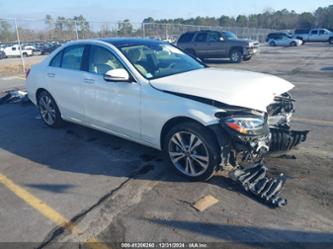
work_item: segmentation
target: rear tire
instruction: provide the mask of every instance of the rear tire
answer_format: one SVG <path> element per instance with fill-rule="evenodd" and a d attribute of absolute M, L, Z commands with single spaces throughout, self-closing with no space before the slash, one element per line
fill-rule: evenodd
<path fill-rule="evenodd" d="M 175 126 L 166 133 L 163 145 L 163 150 L 168 160 L 181 175 L 193 181 L 207 181 L 213 176 L 217 168 L 219 161 L 219 150 L 216 142 L 214 138 L 206 128 L 194 122 L 185 122 Z"/>
<path fill-rule="evenodd" d="M 39 110 L 41 117 L 45 124 L 50 127 L 55 128 L 61 127 L 63 125 L 63 121 L 58 107 L 55 101 L 51 95 L 46 91 L 43 91 L 38 94 L 37 99 Z"/>
<path fill-rule="evenodd" d="M 333 44 L 333 37 L 330 37 L 329 40 L 329 44 Z"/>
<path fill-rule="evenodd" d="M 243 57 L 242 53 L 240 49 L 232 49 L 229 56 L 230 57 L 230 61 L 233 63 L 240 63 L 242 61 Z"/>

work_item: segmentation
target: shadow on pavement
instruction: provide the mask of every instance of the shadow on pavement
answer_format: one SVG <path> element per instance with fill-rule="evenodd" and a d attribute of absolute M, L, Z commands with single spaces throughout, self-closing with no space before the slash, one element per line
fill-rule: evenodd
<path fill-rule="evenodd" d="M 39 164 L 40 167 L 47 167 L 59 171 L 90 175 L 104 175 L 104 176 L 132 178 L 156 181 L 177 182 L 190 182 L 185 178 L 180 176 L 163 157 L 162 152 L 95 130 L 77 125 L 68 123 L 63 128 L 57 129 L 52 129 L 48 127 L 39 119 L 37 110 L 31 105 L 8 104 L 0 106 L 0 117 L 1 121 L 0 132 L 0 148 L 13 154 Z M 250 198 L 255 199 L 252 195 L 246 192 L 239 186 L 231 180 L 220 176 L 216 176 L 208 183 L 236 192 L 240 193 Z M 77 186 L 70 184 L 60 184 L 40 183 L 38 184 L 26 184 L 26 186 L 51 192 L 60 193 L 67 191 Z M 156 170 L 160 171 L 158 179 L 154 174 L 147 173 Z"/>
<path fill-rule="evenodd" d="M 216 239 L 222 240 L 227 243 L 232 242 L 250 245 L 256 248 L 328 248 L 332 248 L 333 244 L 333 233 L 321 232 L 313 231 L 285 230 L 270 228 L 262 228 L 250 226 L 243 226 L 223 224 L 205 223 L 188 221 L 170 220 L 148 219 L 147 221 L 174 229 L 179 229 L 203 235 Z"/>

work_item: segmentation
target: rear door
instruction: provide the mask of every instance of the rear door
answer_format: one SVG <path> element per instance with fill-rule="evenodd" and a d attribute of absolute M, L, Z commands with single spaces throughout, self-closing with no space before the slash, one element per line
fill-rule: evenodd
<path fill-rule="evenodd" d="M 105 81 L 103 76 L 108 70 L 124 68 L 124 66 L 113 52 L 109 48 L 98 45 L 90 45 L 87 55 L 87 66 L 84 73 L 82 95 L 85 116 L 87 121 L 90 125 L 99 129 L 110 131 L 119 135 L 136 139 L 140 137 L 140 97 L 141 85 L 133 81 L 127 82 Z"/>
<path fill-rule="evenodd" d="M 206 32 L 198 32 L 194 38 L 193 45 L 196 55 L 197 56 L 200 58 L 203 58 L 208 57 L 209 52 L 207 44 L 207 39 L 208 33 Z"/>
<path fill-rule="evenodd" d="M 69 46 L 60 51 L 51 61 L 45 73 L 45 77 L 48 83 L 50 93 L 54 98 L 64 118 L 66 118 L 76 122 L 82 122 L 84 118 L 83 108 L 81 100 L 81 94 L 83 78 L 82 64 L 82 60 L 86 45 L 72 45 L 74 46 Z"/>

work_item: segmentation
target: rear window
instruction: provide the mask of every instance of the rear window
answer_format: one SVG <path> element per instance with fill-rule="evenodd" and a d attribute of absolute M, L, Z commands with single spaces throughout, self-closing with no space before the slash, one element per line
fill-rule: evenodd
<path fill-rule="evenodd" d="M 51 59 L 50 66 L 55 67 L 59 67 L 61 66 L 62 52 L 63 51 L 59 52 L 52 60 Z"/>
<path fill-rule="evenodd" d="M 76 46 L 67 47 L 63 53 L 63 56 L 61 66 L 63 68 L 75 70 L 80 70 L 82 57 L 83 55 L 84 49 L 84 45 L 74 45 Z"/>
<path fill-rule="evenodd" d="M 186 33 L 182 35 L 181 36 L 178 41 L 180 43 L 182 43 L 191 42 L 193 38 L 194 34 L 195 33 Z"/>

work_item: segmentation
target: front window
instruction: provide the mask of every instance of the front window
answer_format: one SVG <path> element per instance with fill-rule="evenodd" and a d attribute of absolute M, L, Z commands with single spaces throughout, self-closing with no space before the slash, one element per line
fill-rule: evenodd
<path fill-rule="evenodd" d="M 118 69 L 123 68 L 122 64 L 119 61 L 111 52 L 104 48 L 97 46 L 91 46 L 89 60 L 88 72 L 104 75 L 107 71 L 114 69 Z"/>
<path fill-rule="evenodd" d="M 198 33 L 195 38 L 195 42 L 206 42 L 207 38 L 207 33 L 205 32 L 200 32 L 202 33 Z"/>
<path fill-rule="evenodd" d="M 220 33 L 216 32 L 210 32 L 208 35 L 207 41 L 210 42 L 216 42 L 220 41 Z"/>
<path fill-rule="evenodd" d="M 238 39 L 235 33 L 231 32 L 223 32 L 224 38 L 227 40 L 233 40 Z"/>
<path fill-rule="evenodd" d="M 134 66 L 145 78 L 150 79 L 154 79 L 176 74 L 199 69 L 204 68 L 205 66 L 190 56 L 186 54 L 177 48 L 169 44 L 159 43 L 153 44 L 143 44 L 130 46 L 126 46 L 120 47 L 121 51 Z"/>

